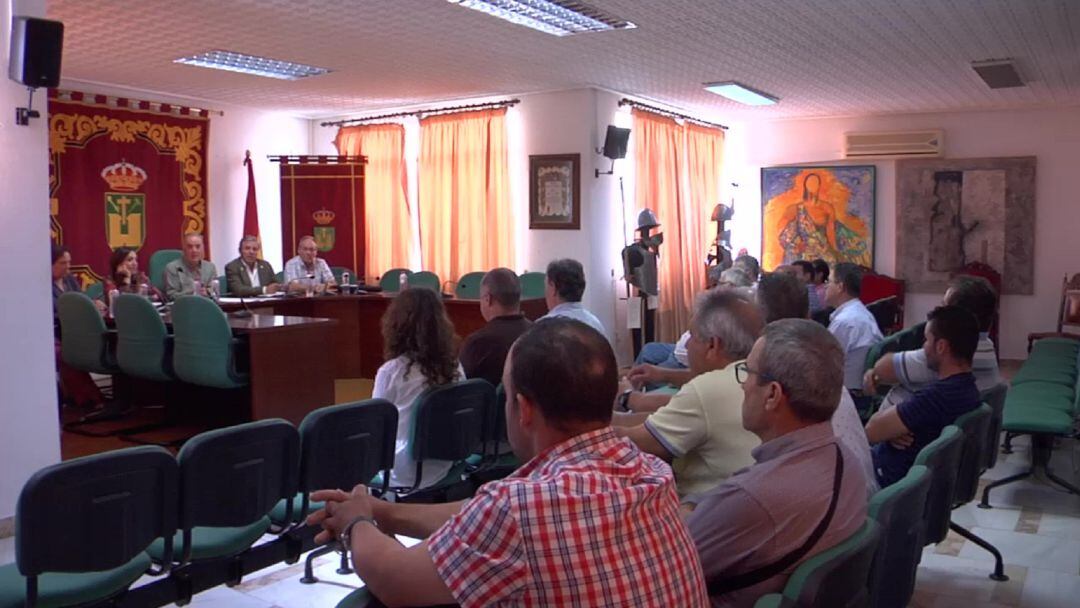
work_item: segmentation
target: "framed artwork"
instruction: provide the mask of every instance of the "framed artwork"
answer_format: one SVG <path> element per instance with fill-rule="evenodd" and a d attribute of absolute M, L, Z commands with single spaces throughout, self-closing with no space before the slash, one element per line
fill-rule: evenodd
<path fill-rule="evenodd" d="M 911 159 L 898 161 L 896 168 L 897 250 L 897 276 L 907 281 L 907 291 L 919 293 L 942 293 L 952 274 L 973 261 L 987 264 L 1001 275 L 1003 295 L 1029 295 L 1034 293 L 1034 264 L 1037 157 L 1006 157 L 969 159 Z"/>
<path fill-rule="evenodd" d="M 762 268 L 768 271 L 799 260 L 823 259 L 830 263 L 849 262 L 872 268 L 874 251 L 875 187 L 875 167 L 871 165 L 845 166 L 766 167 L 761 169 L 762 219 Z"/>
<path fill-rule="evenodd" d="M 562 154 L 558 155 L 529 155 L 529 229 L 580 229 L 580 154 Z"/>

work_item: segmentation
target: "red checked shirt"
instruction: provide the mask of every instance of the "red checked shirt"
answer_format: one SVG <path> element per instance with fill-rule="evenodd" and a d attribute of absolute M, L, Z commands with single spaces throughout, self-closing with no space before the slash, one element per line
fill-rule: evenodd
<path fill-rule="evenodd" d="M 572 438 L 540 454 L 509 477 L 485 484 L 471 501 L 428 539 L 430 553 L 439 574 L 461 606 L 665 606 L 690 608 L 709 605 L 701 568 L 693 542 L 679 515 L 672 470 L 658 458 L 640 451 L 627 439 L 619 439 L 609 427 Z"/>

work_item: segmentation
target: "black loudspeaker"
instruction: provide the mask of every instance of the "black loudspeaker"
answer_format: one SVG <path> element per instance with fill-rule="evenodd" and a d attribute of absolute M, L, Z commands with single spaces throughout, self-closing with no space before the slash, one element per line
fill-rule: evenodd
<path fill-rule="evenodd" d="M 619 128 L 612 125 L 608 125 L 603 151 L 603 156 L 612 160 L 624 158 L 626 155 L 629 135 L 631 130 L 627 128 Z"/>
<path fill-rule="evenodd" d="M 59 85 L 64 26 L 62 22 L 31 17 L 15 16 L 12 22 L 9 70 L 9 78 L 26 86 L 35 88 L 42 87 L 52 88 Z"/>

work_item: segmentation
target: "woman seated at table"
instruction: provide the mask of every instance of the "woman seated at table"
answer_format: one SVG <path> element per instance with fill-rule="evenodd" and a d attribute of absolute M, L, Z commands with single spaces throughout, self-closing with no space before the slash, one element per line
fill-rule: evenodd
<path fill-rule="evenodd" d="M 464 373 L 456 355 L 454 328 L 449 319 L 439 295 L 430 289 L 414 288 L 405 290 L 396 296 L 382 319 L 385 363 L 377 370 L 372 397 L 385 399 L 395 404 L 399 413 L 394 466 L 390 481 L 391 487 L 412 487 L 415 481 L 416 465 L 410 445 L 413 425 L 414 401 L 427 388 L 464 380 Z M 418 488 L 434 485 L 448 473 L 452 465 L 450 461 L 424 460 L 423 478 Z"/>
<path fill-rule="evenodd" d="M 160 301 L 162 297 L 160 291 L 152 285 L 146 274 L 139 271 L 138 259 L 136 250 L 126 247 L 120 247 L 115 250 L 110 257 L 109 265 L 110 271 L 110 277 L 106 279 L 104 292 L 107 303 L 110 294 L 114 289 L 122 293 L 140 294 L 145 285 L 145 294 L 153 299 Z"/>
<path fill-rule="evenodd" d="M 102 404 L 104 400 L 101 392 L 88 373 L 71 367 L 62 361 L 59 325 L 57 318 L 57 301 L 62 294 L 68 292 L 82 292 L 77 278 L 70 274 L 71 256 L 66 247 L 53 244 L 52 249 L 52 283 L 55 344 L 55 354 L 58 373 L 58 390 L 61 404 L 85 407 L 94 407 Z M 104 305 L 98 300 L 94 301 L 99 310 L 104 310 Z"/>

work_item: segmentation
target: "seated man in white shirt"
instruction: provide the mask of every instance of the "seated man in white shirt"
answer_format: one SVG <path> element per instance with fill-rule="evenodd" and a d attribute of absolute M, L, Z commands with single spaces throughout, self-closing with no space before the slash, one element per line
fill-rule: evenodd
<path fill-rule="evenodd" d="M 997 309 L 997 296 L 989 282 L 984 278 L 962 274 L 953 279 L 944 295 L 943 304 L 958 306 L 967 310 L 975 316 L 979 326 L 979 339 L 972 363 L 972 370 L 979 392 L 987 391 L 1002 382 L 995 348 L 989 333 Z M 894 385 L 883 401 L 881 409 L 886 409 L 902 403 L 913 396 L 915 392 L 938 380 L 938 374 L 929 368 L 924 348 L 914 350 L 883 355 L 864 376 L 864 387 L 868 395 L 876 392 L 878 384 Z"/>
<path fill-rule="evenodd" d="M 326 261 L 318 257 L 318 246 L 313 236 L 302 236 L 299 241 L 297 248 L 297 255 L 286 262 L 284 269 L 284 277 L 289 293 L 306 292 L 308 281 L 312 284 L 314 293 L 321 293 L 337 285 L 334 276 Z"/>
<path fill-rule="evenodd" d="M 582 306 L 581 301 L 586 285 L 583 267 L 577 260 L 565 258 L 549 262 L 546 273 L 545 299 L 549 312 L 541 318 L 566 317 L 580 321 L 592 327 L 607 337 L 605 329 L 597 317 Z"/>
<path fill-rule="evenodd" d="M 673 463 L 678 494 L 684 496 L 709 490 L 738 470 L 752 464 L 751 450 L 759 444 L 757 436 L 743 428 L 741 414 L 742 391 L 734 373 L 734 364 L 745 359 L 764 326 L 761 312 L 746 296 L 734 290 L 720 288 L 699 294 L 687 344 L 690 371 L 694 375 L 667 404 L 650 414 L 617 414 L 612 422 L 618 434 L 629 437 L 641 449 Z"/>
<path fill-rule="evenodd" d="M 862 398 L 863 382 L 866 355 L 871 346 L 884 338 L 873 315 L 859 299 L 863 272 L 858 265 L 847 263 L 839 263 L 834 266 L 833 277 L 826 290 L 826 303 L 835 308 L 830 317 L 829 330 L 837 339 L 844 353 L 844 387 L 853 392 L 857 406 Z"/>

